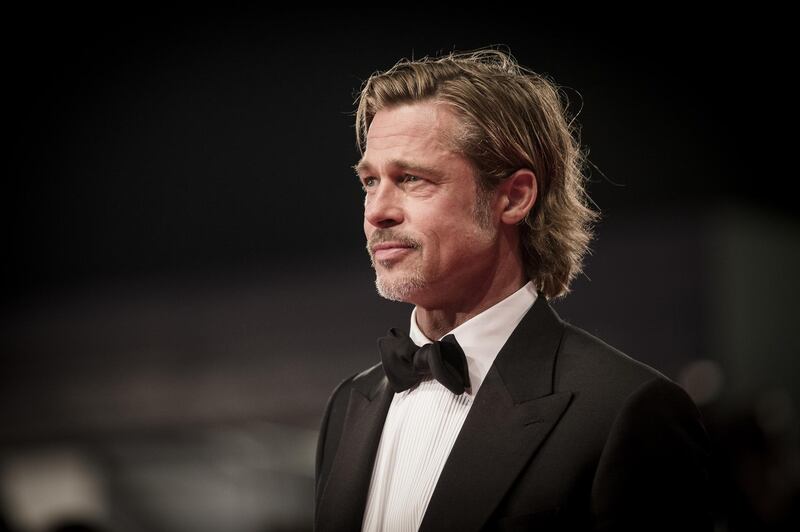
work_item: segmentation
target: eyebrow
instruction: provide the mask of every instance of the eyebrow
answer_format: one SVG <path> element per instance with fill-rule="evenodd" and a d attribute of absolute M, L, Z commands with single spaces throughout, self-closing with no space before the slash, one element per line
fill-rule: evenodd
<path fill-rule="evenodd" d="M 442 172 L 428 166 L 399 159 L 393 159 L 387 162 L 387 166 L 391 167 L 400 168 L 407 171 L 440 178 L 444 177 Z M 372 165 L 363 159 L 351 167 L 355 170 L 356 175 L 360 177 L 362 173 L 369 173 L 372 169 Z"/>

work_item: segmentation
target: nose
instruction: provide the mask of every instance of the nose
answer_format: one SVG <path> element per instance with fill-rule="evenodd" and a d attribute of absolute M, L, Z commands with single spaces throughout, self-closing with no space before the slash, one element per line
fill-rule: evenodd
<path fill-rule="evenodd" d="M 398 225 L 403 222 L 404 216 L 398 188 L 392 184 L 390 180 L 384 179 L 373 190 L 367 193 L 365 200 L 365 219 L 368 223 L 377 228 L 386 228 Z"/>

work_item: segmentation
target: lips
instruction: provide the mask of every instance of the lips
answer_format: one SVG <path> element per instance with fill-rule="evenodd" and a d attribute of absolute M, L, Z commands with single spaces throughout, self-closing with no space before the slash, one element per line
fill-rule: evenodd
<path fill-rule="evenodd" d="M 415 248 L 411 245 L 400 242 L 385 242 L 373 245 L 372 248 L 372 253 L 375 260 L 380 261 L 388 261 L 398 259 L 413 251 Z"/>

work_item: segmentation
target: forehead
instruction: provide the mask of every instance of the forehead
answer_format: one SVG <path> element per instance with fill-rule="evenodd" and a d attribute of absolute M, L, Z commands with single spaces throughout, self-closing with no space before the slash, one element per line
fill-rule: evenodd
<path fill-rule="evenodd" d="M 374 147 L 383 147 L 395 140 L 406 137 L 410 140 L 419 139 L 421 140 L 443 142 L 446 134 L 450 133 L 455 124 L 455 118 L 451 111 L 442 105 L 431 102 L 416 103 L 400 105 L 380 110 L 375 114 L 369 128 L 367 138 L 367 147 L 371 142 Z"/>
<path fill-rule="evenodd" d="M 459 126 L 459 122 L 455 115 L 443 105 L 429 102 L 396 106 L 378 111 L 371 122 L 368 132 L 364 156 L 357 166 L 362 169 L 382 166 L 388 160 L 407 160 L 427 164 L 448 164 L 454 160 L 464 158 L 453 150 L 452 143 L 453 134 Z"/>

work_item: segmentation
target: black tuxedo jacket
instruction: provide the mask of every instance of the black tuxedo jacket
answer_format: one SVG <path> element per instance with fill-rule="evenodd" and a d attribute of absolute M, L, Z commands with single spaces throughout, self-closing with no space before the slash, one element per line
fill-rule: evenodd
<path fill-rule="evenodd" d="M 656 371 L 632 359 L 558 317 L 544 297 L 540 296 L 504 345 L 481 386 L 441 474 L 421 524 L 420 531 L 549 530 L 711 530 L 708 486 L 709 444 L 696 407 L 682 389 Z M 361 527 L 373 466 L 383 426 L 393 395 L 380 364 L 343 381 L 331 395 L 322 421 L 316 457 L 316 506 L 315 527 L 317 531 L 358 531 Z"/>

